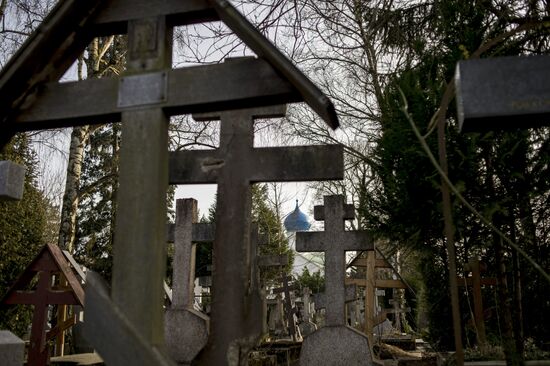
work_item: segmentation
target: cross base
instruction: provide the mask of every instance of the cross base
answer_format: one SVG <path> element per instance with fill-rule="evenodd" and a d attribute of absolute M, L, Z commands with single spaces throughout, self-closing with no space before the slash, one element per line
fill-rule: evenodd
<path fill-rule="evenodd" d="M 300 366 L 316 366 L 321 365 L 328 366 L 351 365 L 372 365 L 373 363 L 369 345 L 368 338 L 363 334 L 347 326 L 325 326 L 304 338 L 300 355 Z"/>
<path fill-rule="evenodd" d="M 173 360 L 179 364 L 189 364 L 204 347 L 208 341 L 209 319 L 207 316 L 197 311 L 189 309 L 168 309 L 165 314 L 165 336 L 168 353 Z"/>

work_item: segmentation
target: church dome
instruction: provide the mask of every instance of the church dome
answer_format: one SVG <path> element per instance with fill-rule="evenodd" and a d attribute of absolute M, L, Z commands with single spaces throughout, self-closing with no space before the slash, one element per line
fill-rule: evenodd
<path fill-rule="evenodd" d="M 289 232 L 302 231 L 306 231 L 310 229 L 311 224 L 307 215 L 300 211 L 298 204 L 298 200 L 296 200 L 296 205 L 295 210 L 288 215 L 284 221 L 284 225 L 285 229 Z"/>

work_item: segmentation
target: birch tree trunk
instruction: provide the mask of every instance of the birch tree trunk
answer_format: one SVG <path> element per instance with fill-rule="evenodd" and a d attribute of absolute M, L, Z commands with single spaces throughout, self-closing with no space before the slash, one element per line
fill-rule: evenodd
<path fill-rule="evenodd" d="M 74 127 L 71 136 L 65 191 L 63 198 L 58 243 L 59 247 L 72 253 L 74 252 L 74 243 L 75 239 L 77 211 L 79 200 L 79 188 L 82 166 L 84 149 L 90 132 L 90 126 L 84 126 L 80 127 Z"/>

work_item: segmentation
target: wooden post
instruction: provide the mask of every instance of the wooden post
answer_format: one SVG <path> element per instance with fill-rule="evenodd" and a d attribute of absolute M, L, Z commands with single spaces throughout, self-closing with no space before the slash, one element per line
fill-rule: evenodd
<path fill-rule="evenodd" d="M 373 342 L 373 337 L 374 319 L 375 293 L 376 289 L 375 284 L 376 279 L 375 276 L 376 270 L 375 272 L 376 252 L 374 251 L 368 251 L 367 254 L 366 281 L 367 285 L 365 289 L 365 333 L 369 340 L 369 344 L 372 350 Z"/>
<path fill-rule="evenodd" d="M 480 346 L 483 346 L 487 344 L 483 311 L 483 304 L 481 286 L 484 285 L 495 286 L 497 283 L 496 278 L 482 278 L 481 273 L 485 266 L 476 258 L 468 262 L 464 269 L 468 272 L 472 272 L 472 277 L 457 278 L 457 282 L 459 286 L 472 286 L 472 294 L 474 305 L 474 323 L 475 321 L 477 339 Z"/>
<path fill-rule="evenodd" d="M 168 119 L 161 108 L 154 108 L 155 104 L 163 101 L 166 81 L 159 70 L 171 67 L 171 53 L 172 31 L 166 27 L 165 17 L 130 21 L 128 28 L 128 76 L 121 80 L 119 95 L 119 105 L 130 108 L 122 113 L 122 137 L 120 155 L 120 172 L 114 245 L 114 259 L 112 289 L 112 298 L 115 305 L 124 310 L 125 316 L 146 342 L 161 348 L 164 342 L 163 331 L 163 282 L 166 256 L 165 241 L 166 205 L 166 193 L 168 182 Z M 143 105 L 152 105 L 153 108 L 143 109 Z M 131 75 L 145 72 L 149 74 Z"/>

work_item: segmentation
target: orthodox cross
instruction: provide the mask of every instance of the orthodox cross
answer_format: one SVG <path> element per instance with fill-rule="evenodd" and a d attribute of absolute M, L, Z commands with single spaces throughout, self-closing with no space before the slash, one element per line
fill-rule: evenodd
<path fill-rule="evenodd" d="M 80 283 L 72 271 L 61 250 L 55 245 L 48 243 L 40 252 L 20 276 L 2 299 L 1 304 L 22 304 L 34 306 L 30 341 L 27 365 L 32 366 L 41 366 L 49 363 L 49 352 L 48 341 L 54 338 L 60 333 L 76 322 L 74 317 L 60 323 L 50 331 L 46 332 L 49 305 L 84 305 L 84 292 Z M 69 286 L 52 287 L 55 278 L 63 277 Z M 28 291 L 27 288 L 38 274 L 38 282 L 34 290 Z"/>
<path fill-rule="evenodd" d="M 320 208 L 315 208 L 316 218 L 322 218 L 325 223 L 325 232 L 297 232 L 296 237 L 296 250 L 300 252 L 325 252 L 325 282 L 326 310 L 326 326 L 311 334 L 304 339 L 300 359 L 300 365 L 337 364 L 371 365 L 372 361 L 368 337 L 346 326 L 345 315 L 345 251 L 355 251 L 374 250 L 373 242 L 369 233 L 362 231 L 345 231 L 344 221 L 351 217 L 354 208 L 344 204 L 344 197 L 340 195 L 324 196 L 324 206 Z M 323 347 L 329 343 L 332 347 Z"/>
<path fill-rule="evenodd" d="M 248 339 L 247 325 L 255 307 L 250 304 L 254 297 L 249 294 L 249 285 L 252 281 L 250 268 L 255 259 L 251 258 L 250 247 L 251 184 L 256 182 L 275 181 L 295 181 L 341 179 L 343 172 L 343 149 L 336 145 L 321 146 L 253 148 L 254 117 L 283 117 L 287 108 L 279 106 L 270 108 L 250 109 L 198 115 L 194 119 L 201 120 L 221 119 L 220 143 L 218 149 L 174 152 L 170 154 L 170 184 L 217 183 L 216 233 L 213 248 L 213 284 L 211 314 L 211 333 L 208 344 L 199 356 L 200 363 L 213 365 L 226 364 L 228 359 L 235 360 L 246 358 L 248 351 L 253 345 Z"/>
<path fill-rule="evenodd" d="M 15 132 L 100 123 L 122 121 L 122 140 L 120 152 L 119 187 L 114 244 L 112 291 L 110 296 L 97 275 L 91 273 L 87 288 L 91 295 L 87 313 L 86 327 L 85 334 L 109 365 L 171 363 L 161 354 L 164 348 L 162 279 L 165 265 L 164 231 L 168 172 L 168 129 L 169 115 L 267 105 L 305 100 L 333 128 L 339 126 L 335 111 L 331 101 L 228 2 L 223 0 L 149 1 L 112 0 L 108 1 L 87 1 L 67 0 L 57 4 L 39 29 L 33 33 L 0 74 L 0 104 L 0 147 L 4 147 Z M 222 19 L 260 58 L 201 67 L 171 70 L 172 27 Z M 75 82 L 61 83 L 56 82 L 84 50 L 95 36 L 128 33 L 127 73 L 121 78 L 93 79 Z M 234 363 L 225 358 L 215 364 Z M 332 162 L 332 158 L 322 155 L 320 159 Z"/>
<path fill-rule="evenodd" d="M 548 116 L 550 112 L 550 77 L 547 72 L 550 57 L 544 54 L 535 56 L 514 56 L 467 60 L 458 62 L 455 75 L 459 126 L 463 132 L 497 130 L 515 128 L 525 128 L 548 125 Z"/>

